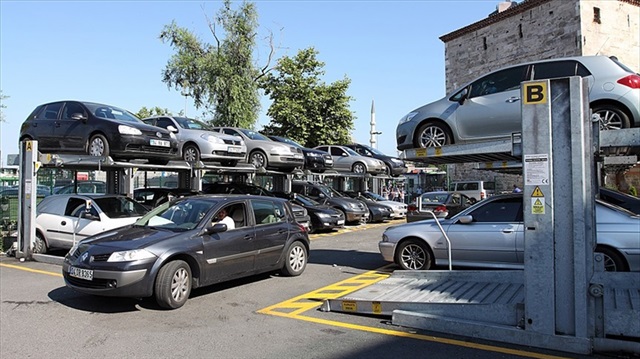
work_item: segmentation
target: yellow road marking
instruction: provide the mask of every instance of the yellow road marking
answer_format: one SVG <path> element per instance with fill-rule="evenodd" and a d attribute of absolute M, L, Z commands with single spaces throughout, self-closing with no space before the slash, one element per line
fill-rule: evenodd
<path fill-rule="evenodd" d="M 409 338 L 446 344 L 506 354 L 517 355 L 527 357 L 545 359 L 558 359 L 562 357 L 541 354 L 506 348 L 463 341 L 400 331 L 373 327 L 318 318 L 302 315 L 303 313 L 321 306 L 324 300 L 339 298 L 360 289 L 390 277 L 390 273 L 382 272 L 388 265 L 377 270 L 370 271 L 290 299 L 257 311 L 258 313 L 300 320 L 313 323 L 386 335 Z"/>
<path fill-rule="evenodd" d="M 0 267 L 4 267 L 21 270 L 36 273 L 49 275 L 53 276 L 62 277 L 62 274 L 60 273 L 45 271 L 33 269 L 21 266 L 14 265 L 8 264 L 0 263 Z"/>

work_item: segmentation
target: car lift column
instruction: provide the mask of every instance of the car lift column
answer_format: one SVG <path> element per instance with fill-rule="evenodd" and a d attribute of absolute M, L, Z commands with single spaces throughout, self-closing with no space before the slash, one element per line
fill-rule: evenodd
<path fill-rule="evenodd" d="M 595 206 L 594 202 L 595 174 L 592 149 L 592 127 L 588 104 L 588 83 L 579 77 L 525 82 L 521 86 L 523 133 L 522 144 L 523 148 L 524 202 L 524 256 L 525 310 L 524 327 L 538 347 L 545 341 L 558 340 L 556 347 L 562 343 L 568 350 L 578 352 L 589 352 L 591 347 L 590 338 L 594 336 L 594 310 L 590 304 L 588 292 L 589 281 L 593 274 L 593 250 L 595 246 Z"/>
<path fill-rule="evenodd" d="M 20 163 L 19 180 L 20 178 L 18 209 L 17 227 L 18 231 L 17 238 L 17 246 L 16 257 L 22 259 L 22 258 L 31 259 L 33 246 L 35 239 L 35 223 L 37 188 L 36 174 L 38 167 L 37 163 L 38 153 L 38 141 L 22 141 L 20 144 Z"/>

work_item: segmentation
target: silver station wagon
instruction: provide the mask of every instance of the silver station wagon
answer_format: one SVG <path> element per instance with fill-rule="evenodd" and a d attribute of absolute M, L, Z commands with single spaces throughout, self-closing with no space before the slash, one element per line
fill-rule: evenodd
<path fill-rule="evenodd" d="M 204 123 L 190 118 L 174 116 L 157 116 L 144 119 L 143 121 L 147 124 L 167 129 L 173 128 L 179 147 L 182 159 L 189 162 L 204 161 L 218 162 L 224 166 L 234 166 L 240 161 L 245 162 L 247 154 L 247 147 L 243 139 L 239 137 L 223 134 L 219 132 L 212 131 L 210 127 Z"/>

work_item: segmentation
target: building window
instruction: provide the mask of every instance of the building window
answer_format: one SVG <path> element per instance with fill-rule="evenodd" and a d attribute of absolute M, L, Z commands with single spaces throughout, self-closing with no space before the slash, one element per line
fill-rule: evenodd
<path fill-rule="evenodd" d="M 600 8 L 596 7 L 593 8 L 594 12 L 594 19 L 593 21 L 599 24 L 601 24 L 601 15 Z"/>
<path fill-rule="evenodd" d="M 483 37 L 483 46 L 484 50 L 487 50 L 488 46 L 487 48 L 487 44 L 486 37 Z"/>
<path fill-rule="evenodd" d="M 518 26 L 519 38 L 523 38 L 522 25 L 523 24 L 519 24 Z"/>

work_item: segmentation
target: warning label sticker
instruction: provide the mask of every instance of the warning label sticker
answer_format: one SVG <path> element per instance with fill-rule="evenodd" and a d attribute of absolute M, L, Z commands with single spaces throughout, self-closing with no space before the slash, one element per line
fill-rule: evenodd
<path fill-rule="evenodd" d="M 532 200 L 532 214 L 536 214 L 540 215 L 541 214 L 545 214 L 545 201 L 544 197 L 537 197 Z"/>

